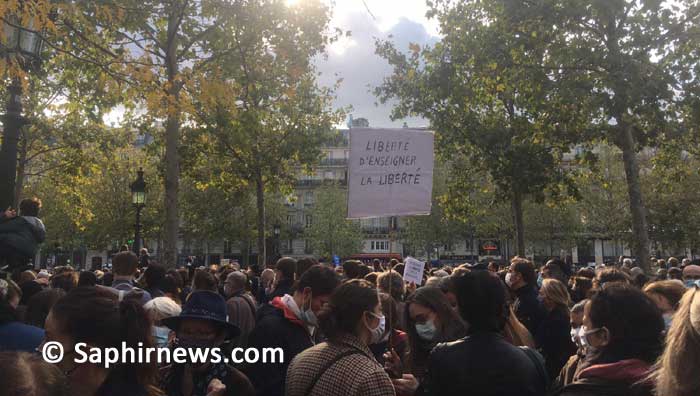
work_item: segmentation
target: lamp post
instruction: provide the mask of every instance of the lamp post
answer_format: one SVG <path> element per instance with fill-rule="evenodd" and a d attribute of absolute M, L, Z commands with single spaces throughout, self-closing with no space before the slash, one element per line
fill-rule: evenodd
<path fill-rule="evenodd" d="M 275 252 L 275 259 L 279 258 L 280 252 L 280 236 L 281 228 L 279 223 L 275 223 L 273 227 Z"/>
<path fill-rule="evenodd" d="M 137 178 L 130 186 L 132 197 L 132 203 L 136 210 L 135 237 L 133 247 L 134 251 L 138 256 L 141 246 L 141 211 L 145 205 L 146 191 L 146 184 L 143 178 L 143 171 L 140 167 L 137 173 Z"/>
<path fill-rule="evenodd" d="M 0 208 L 4 209 L 11 206 L 15 207 L 15 187 L 17 172 L 17 160 L 18 144 L 20 137 L 20 128 L 28 122 L 22 115 L 22 103 L 21 99 L 22 91 L 21 80 L 15 76 L 8 88 L 9 96 L 6 106 L 6 111 L 3 122 L 3 131 L 2 146 L 0 150 Z M 40 57 L 43 43 L 40 33 L 33 29 L 34 25 L 32 19 L 23 24 L 23 19 L 15 15 L 11 15 L 2 18 L 3 40 L 0 40 L 0 55 L 8 63 L 13 61 L 20 65 L 26 72 L 39 66 L 41 61 Z"/>

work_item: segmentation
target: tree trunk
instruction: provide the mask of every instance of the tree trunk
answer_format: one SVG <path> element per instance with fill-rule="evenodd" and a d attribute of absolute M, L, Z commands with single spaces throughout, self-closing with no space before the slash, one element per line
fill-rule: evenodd
<path fill-rule="evenodd" d="M 178 151 L 179 143 L 180 118 L 179 97 L 179 84 L 176 80 L 178 69 L 177 59 L 178 37 L 176 33 L 178 22 L 177 7 L 173 7 L 168 22 L 168 39 L 166 57 L 165 61 L 167 69 L 169 86 L 168 93 L 170 97 L 166 124 L 165 139 L 165 222 L 164 254 L 166 266 L 177 266 L 177 245 L 179 230 L 178 199 L 179 181 L 179 155 Z"/>
<path fill-rule="evenodd" d="M 512 206 L 512 210 L 513 222 L 515 231 L 516 255 L 523 257 L 525 256 L 525 245 L 524 232 L 523 213 L 522 204 L 523 198 L 521 192 L 514 191 L 513 196 L 511 202 Z"/>
<path fill-rule="evenodd" d="M 619 146 L 623 154 L 623 160 L 626 177 L 632 221 L 633 240 L 633 254 L 636 256 L 638 265 L 647 273 L 651 272 L 649 246 L 649 240 L 645 206 L 643 200 L 639 177 L 639 167 L 634 139 L 630 126 L 622 126 L 619 142 Z"/>
<path fill-rule="evenodd" d="M 22 110 L 22 104 L 21 100 L 22 90 L 21 85 L 18 79 L 13 79 L 11 84 L 8 88 L 9 97 L 5 111 L 4 126 L 2 140 L 2 144 L 0 148 L 0 211 L 3 211 L 9 207 L 17 207 L 16 202 L 14 202 L 15 187 L 17 171 L 17 156 L 18 144 L 20 137 L 20 129 L 24 122 L 21 116 Z"/>
<path fill-rule="evenodd" d="M 23 188 L 25 179 L 26 166 L 27 150 L 27 142 L 26 137 L 22 138 L 21 139 L 18 162 L 16 179 L 14 201 L 18 207 L 23 192 Z"/>
<path fill-rule="evenodd" d="M 256 175 L 256 194 L 257 216 L 257 239 L 258 263 L 261 268 L 264 268 L 266 261 L 265 226 L 265 218 L 264 195 L 264 183 L 262 179 L 262 175 L 259 171 Z"/>

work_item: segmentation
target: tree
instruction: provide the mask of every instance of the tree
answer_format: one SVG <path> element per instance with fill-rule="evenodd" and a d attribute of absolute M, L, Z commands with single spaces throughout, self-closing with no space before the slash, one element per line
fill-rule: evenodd
<path fill-rule="evenodd" d="M 631 232 L 631 219 L 629 207 L 629 202 L 626 198 L 626 187 L 625 176 L 621 153 L 617 148 L 603 144 L 597 146 L 595 156 L 596 160 L 579 175 L 576 182 L 579 187 L 581 198 L 575 206 L 580 216 L 584 234 L 589 237 L 618 240 L 631 244 L 633 236 Z"/>
<path fill-rule="evenodd" d="M 85 143 L 83 147 L 88 157 L 68 173 L 63 169 L 51 169 L 42 177 L 29 179 L 27 193 L 41 198 L 44 205 L 42 215 L 47 228 L 47 245 L 59 244 L 64 247 L 79 248 L 85 247 L 96 250 L 105 250 L 122 244 L 134 235 L 134 211 L 128 186 L 136 176 L 137 164 L 144 168 L 146 181 L 149 186 L 147 193 L 147 205 L 144 212 L 144 224 L 148 225 L 152 217 L 158 217 L 162 211 L 158 204 L 158 200 L 153 198 L 161 195 L 155 161 L 149 160 L 144 150 L 133 145 L 136 137 L 133 133 L 116 129 L 102 132 L 103 138 L 98 142 Z M 145 235 L 154 234 L 153 227 L 148 226 L 144 229 Z"/>
<path fill-rule="evenodd" d="M 338 187 L 322 187 L 315 191 L 314 206 L 312 212 L 312 224 L 305 232 L 315 254 L 321 257 L 330 258 L 334 255 L 345 257 L 361 251 L 364 237 L 358 221 L 346 220 L 347 212 L 347 191 Z"/>
<path fill-rule="evenodd" d="M 528 31 L 536 32 L 533 23 L 545 25 L 550 32 L 546 39 L 549 57 L 545 66 L 554 87 L 564 95 L 578 98 L 577 107 L 586 113 L 589 125 L 587 137 L 606 141 L 618 147 L 622 153 L 632 224 L 634 253 L 645 270 L 650 270 L 648 226 L 647 216 L 640 179 L 640 166 L 637 154 L 644 147 L 654 146 L 658 137 L 675 135 L 686 114 L 680 106 L 697 101 L 697 73 L 690 72 L 700 66 L 696 52 L 698 46 L 697 19 L 700 14 L 700 4 L 694 0 L 672 2 L 615 0 L 611 1 L 577 2 L 551 0 L 534 4 Z"/>
<path fill-rule="evenodd" d="M 335 38 L 328 35 L 329 9 L 318 1 L 306 1 L 290 7 L 282 0 L 252 0 L 235 4 L 229 17 L 219 28 L 231 39 L 222 45 L 236 50 L 230 53 L 213 45 L 212 50 L 220 55 L 221 66 L 207 73 L 195 82 L 197 91 L 206 92 L 196 104 L 198 128 L 190 146 L 194 155 L 213 156 L 220 159 L 226 172 L 251 185 L 255 190 L 257 214 L 257 243 L 260 264 L 264 265 L 266 256 L 265 239 L 266 222 L 265 207 L 265 193 L 290 190 L 300 168 L 307 170 L 320 159 L 322 144 L 329 139 L 334 125 L 342 119 L 342 113 L 332 110 L 332 89 L 317 87 L 313 58 L 324 53 L 326 45 Z M 231 177 L 217 175 L 218 178 L 231 179 Z M 221 81 L 221 85 L 210 82 Z"/>
<path fill-rule="evenodd" d="M 448 174 L 449 169 L 447 164 L 438 163 L 433 172 L 433 193 L 431 213 L 426 216 L 415 216 L 407 217 L 401 231 L 401 239 L 411 251 L 424 251 L 428 257 L 437 248 L 454 243 L 469 232 L 474 233 L 467 226 L 454 218 L 448 217 L 445 208 L 449 203 L 446 199 Z"/>
<path fill-rule="evenodd" d="M 670 250 L 684 254 L 687 247 L 695 251 L 700 247 L 700 203 L 692 193 L 700 188 L 700 175 L 698 171 L 700 164 L 698 158 L 685 151 L 687 141 L 675 139 L 663 143 L 655 156 L 647 160 L 649 172 L 644 172 L 641 178 L 642 190 L 647 198 L 647 206 L 649 215 L 650 235 L 653 241 L 661 243 L 665 250 Z"/>
<path fill-rule="evenodd" d="M 394 71 L 375 92 L 383 103 L 395 97 L 398 101 L 391 118 L 419 115 L 428 119 L 436 132 L 438 152 L 448 160 L 458 159 L 468 165 L 467 175 L 474 173 L 486 173 L 494 187 L 494 197 L 510 203 L 518 255 L 525 253 L 523 202 L 529 197 L 539 202 L 547 195 L 555 197 L 575 194 L 575 187 L 559 164 L 575 135 L 573 127 L 581 122 L 579 115 L 571 106 L 575 101 L 571 98 L 553 97 L 549 91 L 550 79 L 546 72 L 523 64 L 541 65 L 548 57 L 542 41 L 537 39 L 537 34 L 522 34 L 523 27 L 499 1 L 463 2 L 438 1 L 429 3 L 429 15 L 436 16 L 441 25 L 443 39 L 432 48 L 411 44 L 408 57 L 388 42 L 377 42 L 377 53 L 393 65 Z M 569 119 L 554 119 L 553 106 L 566 111 Z M 523 14 L 528 11 L 523 4 Z"/>

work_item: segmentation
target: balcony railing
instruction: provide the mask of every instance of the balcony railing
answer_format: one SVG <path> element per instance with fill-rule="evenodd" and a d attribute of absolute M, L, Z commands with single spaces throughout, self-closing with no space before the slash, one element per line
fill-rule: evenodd
<path fill-rule="evenodd" d="M 319 165 L 324 166 L 346 166 L 347 164 L 347 159 L 343 158 L 339 159 L 333 159 L 325 158 L 320 161 Z"/>
<path fill-rule="evenodd" d="M 362 227 L 362 231 L 368 234 L 388 234 L 390 230 L 389 229 L 388 227 Z"/>
<path fill-rule="evenodd" d="M 347 185 L 347 180 L 345 179 L 307 179 L 303 180 L 297 180 L 295 184 L 298 187 L 314 187 L 324 185 L 332 185 L 334 184 L 343 186 Z"/>

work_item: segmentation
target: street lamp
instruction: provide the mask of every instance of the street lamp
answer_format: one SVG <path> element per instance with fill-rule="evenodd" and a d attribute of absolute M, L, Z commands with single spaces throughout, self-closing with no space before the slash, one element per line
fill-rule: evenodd
<path fill-rule="evenodd" d="M 133 248 L 135 253 L 138 255 L 141 247 L 141 219 L 140 217 L 141 211 L 145 205 L 146 195 L 146 184 L 143 178 L 143 171 L 140 167 L 137 173 L 137 178 L 130 186 L 132 197 L 132 203 L 136 210 L 136 214 L 135 235 Z"/>
<path fill-rule="evenodd" d="M 280 252 L 280 236 L 281 228 L 280 224 L 276 222 L 273 227 L 274 238 L 275 242 L 275 259 L 279 256 Z"/>
<path fill-rule="evenodd" d="M 3 133 L 2 146 L 0 150 L 0 207 L 4 209 L 11 206 L 15 207 L 15 188 L 17 168 L 17 151 L 21 127 L 28 122 L 22 115 L 22 87 L 19 77 L 14 77 L 8 89 L 9 97 L 3 122 Z M 15 15 L 10 15 L 2 18 L 2 37 L 0 41 L 0 55 L 8 64 L 14 62 L 21 66 L 27 72 L 39 66 L 41 62 L 41 54 L 43 42 L 41 35 L 34 28 L 33 19 L 21 18 Z"/>

